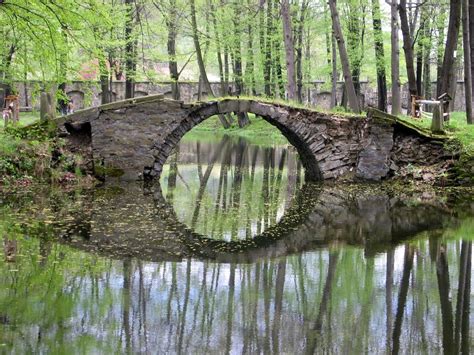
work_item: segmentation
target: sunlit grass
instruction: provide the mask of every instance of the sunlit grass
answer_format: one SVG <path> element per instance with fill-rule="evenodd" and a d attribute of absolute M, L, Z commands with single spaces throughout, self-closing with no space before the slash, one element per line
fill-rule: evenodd
<path fill-rule="evenodd" d="M 453 112 L 450 117 L 450 121 L 445 125 L 446 133 L 457 139 L 462 145 L 464 153 L 470 154 L 474 154 L 474 125 L 467 125 L 466 112 Z M 431 119 L 426 118 L 418 119 L 414 119 L 410 117 L 406 116 L 399 116 L 399 119 L 411 123 L 424 130 L 430 130 L 431 126 Z"/>
<path fill-rule="evenodd" d="M 3 124 L 0 128 L 0 154 L 3 156 L 10 156 L 14 154 L 18 151 L 19 145 L 21 144 L 21 140 L 18 138 L 8 134 L 5 134 L 5 128 Z M 22 126 L 26 126 L 35 122 L 39 119 L 39 112 L 20 112 L 20 120 L 19 124 Z"/>
<path fill-rule="evenodd" d="M 234 116 L 233 124 L 230 128 L 224 129 L 217 116 L 214 116 L 209 118 L 195 127 L 183 137 L 184 140 L 189 139 L 193 140 L 197 138 L 205 141 L 207 136 L 213 141 L 215 141 L 216 137 L 226 135 L 246 138 L 247 140 L 263 145 L 284 144 L 288 144 L 288 141 L 277 128 L 273 126 L 262 118 L 258 117 L 253 114 L 249 114 L 250 124 L 244 128 L 240 128 L 237 123 L 237 117 Z"/>
<path fill-rule="evenodd" d="M 25 126 L 33 123 L 39 120 L 40 119 L 40 115 L 39 112 L 35 111 L 31 111 L 33 112 L 21 112 L 20 115 L 20 124 L 23 126 Z"/>
<path fill-rule="evenodd" d="M 277 98 L 273 98 L 262 96 L 242 96 L 242 95 L 238 97 L 234 96 L 229 96 L 217 98 L 218 101 L 229 100 L 249 100 L 258 101 L 264 103 L 293 107 L 294 108 L 304 109 L 309 111 L 322 113 L 333 114 L 341 116 L 355 116 L 359 117 L 367 114 L 363 111 L 359 114 L 352 112 L 348 109 L 343 108 L 342 106 L 338 106 L 330 110 L 325 109 L 311 104 L 305 103 L 301 103 L 295 100 L 288 100 Z"/>

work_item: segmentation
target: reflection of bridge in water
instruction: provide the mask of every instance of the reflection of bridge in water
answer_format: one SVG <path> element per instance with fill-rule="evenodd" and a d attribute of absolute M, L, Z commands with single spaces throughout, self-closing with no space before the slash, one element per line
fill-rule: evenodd
<path fill-rule="evenodd" d="M 137 204 L 137 195 L 144 193 L 138 185 L 127 185 L 126 189 L 118 192 L 94 196 L 88 217 L 82 212 L 74 217 L 68 228 L 68 232 L 57 240 L 79 249 L 115 258 L 133 257 L 150 261 L 178 260 L 182 258 L 197 258 L 222 262 L 253 262 L 266 257 L 277 257 L 336 245 L 340 243 L 363 247 L 368 254 L 384 251 L 424 231 L 437 229 L 454 221 L 453 213 L 444 206 L 421 202 L 413 205 L 413 199 L 402 200 L 378 189 L 359 187 L 344 187 L 305 185 L 292 200 L 291 206 L 279 222 L 253 238 L 233 241 L 216 240 L 196 233 L 178 220 L 172 206 L 165 201 L 158 185 L 156 192 L 148 191 Z"/>

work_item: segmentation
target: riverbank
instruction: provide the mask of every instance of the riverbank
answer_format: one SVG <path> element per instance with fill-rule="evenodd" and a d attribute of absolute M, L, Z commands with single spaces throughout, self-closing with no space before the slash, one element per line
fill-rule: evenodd
<path fill-rule="evenodd" d="M 21 117 L 18 126 L 0 127 L 0 189 L 6 188 L 11 189 L 24 188 L 34 184 L 42 184 L 65 185 L 78 184 L 87 186 L 92 184 L 94 180 L 87 170 L 83 157 L 69 149 L 65 140 L 56 137 L 55 132 L 47 123 L 39 123 L 34 114 L 28 114 Z"/>
<path fill-rule="evenodd" d="M 466 116 L 465 112 L 453 112 L 450 116 L 450 121 L 445 124 L 445 132 L 451 139 L 445 143 L 447 150 L 452 152 L 456 159 L 448 166 L 440 170 L 436 167 L 427 173 L 430 175 L 453 185 L 474 185 L 474 125 L 468 125 L 466 121 Z M 403 115 L 400 119 L 418 127 L 423 130 L 429 131 L 431 126 L 431 120 L 426 118 L 420 119 L 413 119 Z"/>

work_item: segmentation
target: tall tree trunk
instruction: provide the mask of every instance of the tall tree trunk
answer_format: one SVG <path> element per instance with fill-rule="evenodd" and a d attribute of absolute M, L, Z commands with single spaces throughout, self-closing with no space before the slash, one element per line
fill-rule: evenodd
<path fill-rule="evenodd" d="M 452 93 L 452 88 L 453 76 L 456 74 L 452 71 L 455 60 L 455 50 L 457 46 L 461 19 L 461 0 L 450 0 L 449 23 L 448 27 L 447 38 L 440 78 L 437 84 L 437 97 L 439 97 L 445 93 Z M 433 116 L 431 129 L 434 131 L 442 131 L 443 118 L 438 110 L 436 110 Z"/>
<path fill-rule="evenodd" d="M 279 97 L 284 99 L 285 95 L 285 87 L 283 77 L 283 73 L 281 61 L 282 51 L 281 44 L 281 40 L 274 34 L 278 31 L 276 22 L 273 22 L 272 30 L 271 30 L 273 41 L 273 51 L 275 55 L 273 56 L 272 69 L 274 81 L 277 85 L 278 89 Z M 279 17 L 280 13 L 276 1 L 273 7 L 272 15 L 275 19 Z"/>
<path fill-rule="evenodd" d="M 304 24 L 306 15 L 307 7 L 307 0 L 303 0 L 300 11 L 299 23 L 298 24 L 296 38 L 297 39 L 296 46 L 296 67 L 297 89 L 297 98 L 299 103 L 303 103 L 303 57 L 302 53 L 303 49 L 303 40 Z"/>
<path fill-rule="evenodd" d="M 427 27 L 428 15 L 427 10 L 422 5 L 421 7 L 420 24 L 418 30 L 417 46 L 416 57 L 416 82 L 418 95 L 422 96 L 423 68 L 423 64 L 425 45 L 426 40 L 427 40 L 425 36 Z"/>
<path fill-rule="evenodd" d="M 200 42 L 199 43 L 197 24 L 196 17 L 195 0 L 190 0 L 191 15 L 191 19 L 193 38 L 200 75 L 206 90 L 210 96 L 215 97 L 207 75 L 204 63 Z"/>
<path fill-rule="evenodd" d="M 10 69 L 12 61 L 13 61 L 13 57 L 16 51 L 16 46 L 13 44 L 11 44 L 7 53 L 4 58 L 1 58 L 0 75 L 0 89 L 3 89 L 3 99 L 1 96 L 0 99 L 2 100 L 0 103 L 2 108 L 4 104 L 4 98 L 12 93 L 12 81 Z"/>
<path fill-rule="evenodd" d="M 432 39 L 433 27 L 433 22 L 428 19 L 428 24 L 425 25 L 425 37 L 426 39 L 423 48 L 424 53 L 423 66 L 423 95 L 426 99 L 430 99 L 432 95 L 431 92 L 431 57 L 432 45 L 433 37 Z"/>
<path fill-rule="evenodd" d="M 347 45 L 350 62 L 350 66 L 352 73 L 352 78 L 356 94 L 358 98 L 361 98 L 361 87 L 360 78 L 362 62 L 364 55 L 364 48 L 365 28 L 366 24 L 365 19 L 365 5 L 363 1 L 357 3 L 353 1 L 349 1 L 347 4 L 349 11 L 347 22 L 348 31 L 347 40 Z"/>
<path fill-rule="evenodd" d="M 350 109 L 356 113 L 360 113 L 359 103 L 354 86 L 352 78 L 352 74 L 350 69 L 349 60 L 344 40 L 336 5 L 336 0 L 329 0 L 329 4 L 331 12 L 333 28 L 335 37 L 338 44 L 339 49 L 339 53 L 343 71 L 345 81 L 345 85 L 349 103 Z"/>
<path fill-rule="evenodd" d="M 232 36 L 233 42 L 233 67 L 234 79 L 236 87 L 235 94 L 240 96 L 243 92 L 242 64 L 241 47 L 241 38 L 242 33 L 240 25 L 239 15 L 243 9 L 239 6 L 239 1 L 234 0 L 233 4 L 234 10 L 233 22 L 234 30 L 234 35 Z"/>
<path fill-rule="evenodd" d="M 289 0 L 282 0 L 281 5 L 281 14 L 282 18 L 284 39 L 286 59 L 287 73 L 287 96 L 289 100 L 296 100 L 295 64 L 294 48 L 292 27 Z"/>
<path fill-rule="evenodd" d="M 331 37 L 332 49 L 332 68 L 331 99 L 330 108 L 334 108 L 337 104 L 337 82 L 338 78 L 337 65 L 337 47 L 336 40 L 333 32 Z"/>
<path fill-rule="evenodd" d="M 407 14 L 407 5 L 406 0 L 400 0 L 400 3 L 398 7 L 399 11 L 400 21 L 403 40 L 403 46 L 405 57 L 407 74 L 408 78 L 409 94 L 409 98 L 407 105 L 409 111 L 411 107 L 412 96 L 418 96 L 415 72 L 414 65 L 414 56 L 413 49 L 412 45 L 413 41 L 410 30 Z"/>
<path fill-rule="evenodd" d="M 106 104 L 110 102 L 111 102 L 110 94 L 109 81 L 109 70 L 107 67 L 106 59 L 105 56 L 105 52 L 104 54 L 102 50 L 101 51 L 99 58 L 99 66 L 101 93 L 101 104 Z"/>
<path fill-rule="evenodd" d="M 378 108 L 386 113 L 387 110 L 387 87 L 386 78 L 385 61 L 382 29 L 381 20 L 380 5 L 379 0 L 372 0 L 372 11 L 374 34 L 375 48 L 376 62 L 377 78 L 378 100 Z"/>
<path fill-rule="evenodd" d="M 233 35 L 234 42 L 233 49 L 234 65 L 233 69 L 235 82 L 236 86 L 236 93 L 238 96 L 242 94 L 244 89 L 243 85 L 242 66 L 241 43 L 241 36 L 242 32 L 238 15 L 243 11 L 239 1 L 234 1 L 234 18 L 233 22 L 234 26 L 234 37 Z M 238 120 L 238 124 L 240 128 L 247 126 L 249 123 L 248 114 L 240 112 L 237 114 Z"/>
<path fill-rule="evenodd" d="M 169 63 L 169 67 L 171 83 L 172 95 L 173 99 L 178 100 L 180 99 L 180 94 L 178 80 L 179 82 L 179 77 L 178 66 L 176 58 L 176 48 L 177 26 L 177 5 L 176 0 L 170 0 L 169 8 L 169 12 L 166 23 L 168 31 L 167 49 L 168 53 Z"/>
<path fill-rule="evenodd" d="M 399 115 L 401 112 L 401 86 L 400 82 L 399 65 L 400 50 L 399 49 L 399 36 L 398 13 L 398 0 L 392 0 L 391 3 L 391 80 L 392 106 L 391 113 L 394 115 Z"/>
<path fill-rule="evenodd" d="M 466 108 L 467 124 L 474 124 L 474 119 L 472 109 L 472 76 L 471 78 L 472 71 L 472 67 L 470 45 L 470 39 L 471 35 L 469 27 L 469 18 L 471 14 L 469 8 L 469 0 L 462 0 L 462 17 L 463 39 L 464 63 L 464 73 L 465 95 Z M 473 11 L 472 15 L 474 15 Z"/>
<path fill-rule="evenodd" d="M 201 79 L 209 96 L 213 97 L 215 96 L 207 76 L 203 57 L 199 40 L 198 33 L 196 17 L 195 0 L 190 0 L 192 30 L 193 34 L 193 39 L 195 47 L 196 53 L 200 74 Z M 226 129 L 230 127 L 230 125 L 226 118 L 222 115 L 218 115 L 220 121 L 224 128 Z"/>
<path fill-rule="evenodd" d="M 472 16 L 469 16 L 470 42 L 470 46 L 471 66 L 471 76 L 472 86 L 474 89 L 474 67 L 473 63 L 474 61 L 474 0 L 469 0 L 469 14 Z"/>
<path fill-rule="evenodd" d="M 66 115 L 68 112 L 68 106 L 69 104 L 66 92 L 67 71 L 68 53 L 68 39 L 67 34 L 64 29 L 61 29 L 61 34 L 64 42 L 63 45 L 64 47 L 60 49 L 59 58 L 59 66 L 58 81 L 59 83 L 56 98 L 57 102 L 57 106 L 59 110 L 62 115 Z"/>
<path fill-rule="evenodd" d="M 249 21 L 247 25 L 247 29 L 248 41 L 247 43 L 248 47 L 246 70 L 246 77 L 250 83 L 250 91 L 252 95 L 256 95 L 256 85 L 254 67 L 255 69 L 254 57 L 253 34 L 253 24 Z M 251 0 L 247 0 L 247 5 L 250 9 L 251 4 Z"/>
<path fill-rule="evenodd" d="M 126 71 L 125 98 L 133 98 L 135 90 L 136 59 L 136 41 L 133 35 L 133 33 L 135 22 L 135 12 L 137 11 L 136 6 L 134 0 L 125 0 L 125 4 L 127 9 L 126 13 L 125 36 L 125 42 L 126 40 L 125 49 L 126 61 L 125 65 Z"/>
<path fill-rule="evenodd" d="M 221 48 L 221 43 L 219 31 L 217 24 L 216 14 L 216 10 L 213 2 L 211 0 L 210 6 L 211 14 L 216 42 L 216 52 L 218 63 L 219 74 L 221 87 L 221 96 L 226 96 L 228 88 L 226 86 L 224 75 L 224 71 L 223 64 Z"/>
<path fill-rule="evenodd" d="M 438 34 L 437 49 L 437 82 L 441 81 L 440 80 L 441 73 L 443 62 L 444 51 L 445 39 L 445 32 L 446 20 L 447 18 L 446 13 L 440 5 L 439 13 L 437 17 L 437 30 Z"/>
<path fill-rule="evenodd" d="M 272 4 L 272 0 L 267 0 L 266 30 L 265 40 L 264 67 L 264 87 L 265 95 L 269 97 L 273 96 L 271 80 L 272 55 L 272 35 L 273 23 Z"/>

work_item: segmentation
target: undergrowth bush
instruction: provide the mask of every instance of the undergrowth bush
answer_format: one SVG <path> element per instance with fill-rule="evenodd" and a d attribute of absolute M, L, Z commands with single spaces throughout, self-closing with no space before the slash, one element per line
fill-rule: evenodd
<path fill-rule="evenodd" d="M 77 163 L 80 159 L 67 151 L 64 147 L 64 141 L 54 137 L 54 131 L 49 122 L 38 122 L 34 124 L 26 127 L 10 127 L 0 130 L 0 185 L 8 185 L 17 181 L 28 182 L 47 182 L 54 183 L 63 181 L 63 175 L 74 173 L 80 170 Z M 69 176 L 68 181 L 72 179 Z"/>

